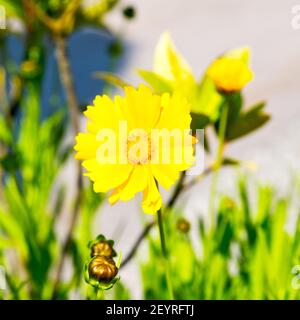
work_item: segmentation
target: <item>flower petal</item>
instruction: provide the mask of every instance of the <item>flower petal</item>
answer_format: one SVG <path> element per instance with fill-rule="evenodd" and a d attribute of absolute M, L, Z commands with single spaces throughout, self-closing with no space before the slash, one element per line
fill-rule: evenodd
<path fill-rule="evenodd" d="M 162 199 L 155 182 L 155 180 L 153 176 L 149 176 L 148 181 L 148 185 L 146 189 L 143 194 L 143 196 L 142 207 L 144 212 L 150 214 L 155 214 L 161 208 L 162 204 Z"/>
<path fill-rule="evenodd" d="M 146 166 L 140 165 L 136 165 L 127 180 L 121 185 L 116 188 L 113 192 L 109 200 L 112 204 L 119 200 L 119 199 L 123 201 L 127 201 L 134 197 L 136 193 L 143 191 L 146 188 L 148 179 L 149 171 L 149 170 Z"/>
<path fill-rule="evenodd" d="M 75 138 L 77 143 L 74 147 L 74 148 L 77 152 L 76 156 L 75 154 L 75 159 L 84 160 L 91 158 L 96 156 L 97 148 L 98 148 L 100 143 L 96 140 L 96 136 L 92 134 L 88 133 L 79 133 Z"/>
<path fill-rule="evenodd" d="M 147 132 L 154 127 L 159 118 L 161 110 L 161 100 L 160 96 L 153 94 L 150 88 L 145 85 L 140 85 L 138 89 L 131 87 L 125 87 L 125 97 L 121 109 L 126 118 L 129 122 L 128 129 L 145 129 Z M 125 100 L 126 98 L 126 104 L 124 104 Z"/>
<path fill-rule="evenodd" d="M 152 172 L 155 178 L 161 186 L 167 190 L 175 183 L 179 176 L 179 171 L 174 166 L 165 164 L 152 164 L 151 167 Z"/>
<path fill-rule="evenodd" d="M 110 128 L 114 130 L 118 130 L 119 120 L 122 120 L 122 114 L 117 104 L 115 104 L 108 96 L 105 95 L 101 96 L 96 96 L 93 102 L 95 104 L 92 106 L 88 106 L 86 111 L 84 113 L 85 116 L 100 129 L 103 128 Z M 88 123 L 88 128 L 91 132 L 95 132 L 95 127 Z"/>
<path fill-rule="evenodd" d="M 190 106 L 188 102 L 185 98 L 180 95 L 175 93 L 175 94 L 171 96 L 167 92 L 162 96 L 162 100 L 161 102 L 162 106 L 162 110 L 160 118 L 156 126 L 156 128 L 162 129 L 165 128 L 170 130 L 175 129 L 190 129 L 191 118 L 190 113 Z"/>
<path fill-rule="evenodd" d="M 123 183 L 127 180 L 133 168 L 133 166 L 129 164 L 99 164 L 96 159 L 91 159 L 83 162 L 83 167 L 89 171 L 85 175 L 89 177 L 94 183 L 94 192 L 106 192 L 118 186 Z"/>

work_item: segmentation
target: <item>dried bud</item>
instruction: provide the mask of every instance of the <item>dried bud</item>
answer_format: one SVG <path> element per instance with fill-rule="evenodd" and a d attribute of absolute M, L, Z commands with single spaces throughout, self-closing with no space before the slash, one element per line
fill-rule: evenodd
<path fill-rule="evenodd" d="M 179 218 L 176 224 L 176 226 L 177 230 L 183 233 L 188 233 L 190 230 L 190 222 L 184 218 Z"/>
<path fill-rule="evenodd" d="M 114 245 L 114 241 L 112 240 L 107 240 L 104 235 L 98 235 L 94 241 L 90 241 L 88 245 L 91 251 L 90 255 L 93 257 L 100 255 L 103 256 L 110 258 L 114 257 L 117 255 L 113 247 Z"/>
<path fill-rule="evenodd" d="M 112 245 L 106 241 L 95 242 L 91 247 L 91 257 L 97 256 L 100 255 L 105 257 L 110 258 L 114 256 L 114 251 Z"/>
<path fill-rule="evenodd" d="M 108 283 L 112 281 L 116 276 L 118 272 L 118 269 L 113 259 L 102 256 L 95 256 L 89 263 L 88 268 L 89 276 L 93 279 L 97 280 L 99 282 Z"/>
<path fill-rule="evenodd" d="M 94 241 L 90 241 L 88 245 L 90 252 L 91 258 L 85 265 L 85 270 L 84 274 L 86 282 L 92 286 L 99 289 L 107 290 L 113 287 L 115 283 L 119 280 L 119 277 L 116 277 L 121 261 L 121 253 L 119 256 L 117 263 L 112 258 L 118 255 L 113 248 L 114 244 L 114 240 L 107 240 L 104 235 L 99 234 Z"/>

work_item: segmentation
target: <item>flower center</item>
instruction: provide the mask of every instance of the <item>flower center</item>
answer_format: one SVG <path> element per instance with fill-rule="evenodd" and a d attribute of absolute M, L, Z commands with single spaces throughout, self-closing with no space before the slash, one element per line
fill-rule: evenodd
<path fill-rule="evenodd" d="M 154 150 L 152 150 L 151 137 L 145 130 L 141 129 L 135 129 L 128 135 L 127 144 L 127 156 L 128 162 L 135 165 L 142 164 L 146 164 L 150 162 Z"/>

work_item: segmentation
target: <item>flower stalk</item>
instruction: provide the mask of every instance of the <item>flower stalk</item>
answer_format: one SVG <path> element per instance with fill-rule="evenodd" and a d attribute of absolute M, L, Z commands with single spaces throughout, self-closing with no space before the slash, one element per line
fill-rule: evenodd
<path fill-rule="evenodd" d="M 174 297 L 172 284 L 170 272 L 169 257 L 166 245 L 165 233 L 164 232 L 162 214 L 161 210 L 160 209 L 157 213 L 157 217 L 159 230 L 160 239 L 162 252 L 165 268 L 166 281 L 169 297 L 170 300 L 174 300 Z"/>
<path fill-rule="evenodd" d="M 211 228 L 214 229 L 215 225 L 215 200 L 217 189 L 218 182 L 219 178 L 219 171 L 222 165 L 223 154 L 224 152 L 225 138 L 228 118 L 229 106 L 225 96 L 225 102 L 222 106 L 221 109 L 221 113 L 219 129 L 218 136 L 218 148 L 215 160 L 214 167 L 214 172 L 213 174 L 211 188 L 209 206 L 209 211 L 211 218 Z"/>

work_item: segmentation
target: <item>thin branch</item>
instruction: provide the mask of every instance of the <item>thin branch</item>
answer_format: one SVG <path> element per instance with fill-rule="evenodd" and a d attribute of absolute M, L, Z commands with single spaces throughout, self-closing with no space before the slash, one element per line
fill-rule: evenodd
<path fill-rule="evenodd" d="M 186 173 L 183 171 L 181 174 L 178 182 L 171 197 L 166 206 L 167 209 L 172 208 L 175 203 L 179 195 L 183 189 L 184 187 L 184 182 L 186 178 Z"/>
<path fill-rule="evenodd" d="M 132 248 L 126 257 L 123 261 L 121 265 L 121 267 L 124 267 L 134 256 L 140 245 L 144 239 L 149 233 L 152 228 L 156 223 L 155 219 L 154 221 L 151 222 L 147 224 L 141 233 L 138 237 L 134 244 Z"/>
<path fill-rule="evenodd" d="M 66 42 L 64 38 L 59 36 L 53 38 L 55 46 L 56 54 L 57 61 L 62 84 L 66 97 L 68 107 L 71 118 L 72 127 L 74 132 L 74 135 L 79 132 L 80 127 L 79 124 L 79 105 L 77 100 L 70 66 L 67 54 Z M 55 299 L 57 296 L 61 276 L 66 257 L 69 251 L 70 246 L 72 241 L 73 232 L 80 210 L 80 206 L 82 194 L 82 187 L 83 183 L 82 178 L 82 171 L 81 166 L 79 162 L 76 163 L 77 168 L 76 173 L 76 180 L 75 201 L 72 214 L 70 223 L 64 244 L 63 244 L 59 262 L 58 263 L 57 271 L 55 277 L 53 294 L 52 298 Z"/>
<path fill-rule="evenodd" d="M 61 36 L 54 36 L 53 38 L 55 46 L 57 62 L 58 64 L 61 81 L 64 89 L 71 119 L 72 126 L 74 131 L 74 135 L 78 133 L 80 129 L 79 124 L 79 104 L 76 97 L 73 79 L 70 65 L 67 54 L 67 47 L 65 38 Z"/>
<path fill-rule="evenodd" d="M 185 192 L 192 187 L 201 181 L 208 175 L 213 171 L 214 171 L 214 165 L 212 165 L 208 167 L 203 171 L 203 173 L 197 176 L 193 179 L 187 183 L 183 185 L 182 191 Z"/>

